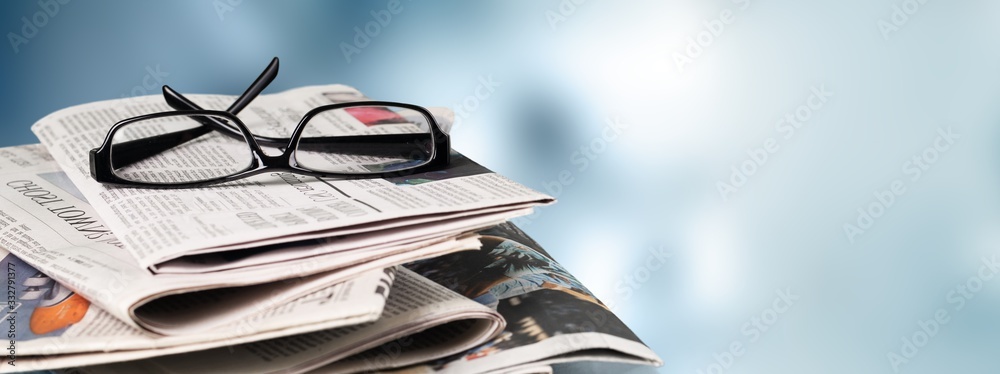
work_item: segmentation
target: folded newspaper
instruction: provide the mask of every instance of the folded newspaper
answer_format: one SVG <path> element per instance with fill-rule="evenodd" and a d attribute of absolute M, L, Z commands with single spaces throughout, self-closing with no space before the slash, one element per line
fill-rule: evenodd
<path fill-rule="evenodd" d="M 0 148 L 0 244 L 9 274 L 9 289 L 16 290 L 7 310 L 12 329 L 31 333 L 15 338 L 19 366 L 0 371 L 88 366 L 83 370 L 98 372 L 179 372 L 202 371 L 255 372 L 352 372 L 382 370 L 429 372 L 533 372 L 549 370 L 547 364 L 582 359 L 611 360 L 659 365 L 660 360 L 577 281 L 513 225 L 495 226 L 554 200 L 496 174 L 453 151 L 451 164 L 443 170 L 382 179 L 317 178 L 278 172 L 205 188 L 172 190 L 109 187 L 90 179 L 88 151 L 100 143 L 112 123 L 134 115 L 173 110 L 158 96 L 86 104 L 58 111 L 37 122 L 32 128 L 45 145 Z M 259 97 L 239 115 L 254 134 L 284 137 L 303 113 L 312 107 L 364 96 L 349 86 L 332 85 L 305 87 Z M 233 96 L 189 95 L 205 108 L 225 108 Z M 445 129 L 453 115 L 447 110 L 431 109 Z M 406 269 L 395 266 L 415 260 Z"/>
<path fill-rule="evenodd" d="M 418 241 L 388 249 L 374 248 L 361 251 L 337 251 L 284 262 L 281 268 L 247 267 L 205 273 L 154 273 L 138 265 L 85 199 L 40 145 L 0 148 L 0 212 L 0 246 L 17 255 L 27 263 L 79 293 L 108 313 L 134 328 L 169 335 L 182 335 L 208 331 L 240 320 L 262 310 L 367 273 L 380 273 L 382 269 L 406 262 L 480 246 L 474 234 L 432 241 Z M 262 252 L 300 251 L 306 254 L 318 253 L 331 245 L 332 240 L 312 240 L 292 245 L 257 248 Z M 378 317 L 380 306 L 371 317 Z"/>
<path fill-rule="evenodd" d="M 228 326 L 199 334 L 176 336 L 153 335 L 126 325 L 65 287 L 40 273 L 16 257 L 0 252 L 1 262 L 14 284 L 5 317 L 16 336 L 6 365 L 0 366 L 0 372 L 52 369 L 119 362 L 195 351 L 214 352 L 212 348 L 253 346 L 255 341 L 294 335 L 295 342 L 283 349 L 314 347 L 322 340 L 321 348 L 309 351 L 309 359 L 298 362 L 296 366 L 319 365 L 428 329 L 452 334 L 450 341 L 453 347 L 439 347 L 430 356 L 438 358 L 478 345 L 498 335 L 506 323 L 497 312 L 462 297 L 405 269 L 390 268 L 335 285 L 285 304 L 275 306 Z M 392 292 L 387 302 L 390 285 Z"/>
<path fill-rule="evenodd" d="M 319 252 L 328 252 L 396 246 L 454 236 L 456 232 L 489 226 L 505 219 L 530 213 L 533 206 L 551 203 L 553 199 L 492 172 L 456 153 L 450 166 L 443 170 L 382 179 L 339 179 L 308 177 L 285 172 L 264 174 L 219 186 L 179 190 L 116 188 L 97 183 L 90 176 L 89 152 L 103 141 L 111 125 L 122 119 L 152 112 L 173 111 L 160 96 L 104 101 L 67 108 L 45 116 L 31 128 L 68 176 L 142 267 L 158 272 L 201 272 L 225 270 L 238 266 L 284 267 L 282 262 L 296 260 L 312 253 L 300 251 L 268 252 L 266 258 L 234 264 L 225 257 L 257 256 L 259 246 L 318 238 L 335 238 L 336 244 Z M 358 90 L 340 85 L 303 87 L 256 98 L 239 116 L 255 135 L 285 137 L 305 112 L 318 106 L 342 101 L 344 97 L 364 97 Z M 223 109 L 236 97 L 219 95 L 189 95 L 204 108 Z M 330 119 L 319 115 L 313 121 L 329 121 L 328 126 L 352 126 L 365 129 L 365 123 L 350 117 Z M 151 172 L 171 171 L 170 166 L 150 163 L 135 167 Z M 434 111 L 436 117 L 447 119 L 453 116 L 447 109 Z"/>
<path fill-rule="evenodd" d="M 456 153 L 450 166 L 443 170 L 385 179 L 341 180 L 277 172 L 219 186 L 180 190 L 158 190 L 109 187 L 90 179 L 87 152 L 101 142 L 111 124 L 123 118 L 152 112 L 172 110 L 159 95 L 86 104 L 61 110 L 38 121 L 32 128 L 46 147 L 6 148 L 8 168 L 4 169 L 3 207 L 32 217 L 38 228 L 10 233 L 21 238 L 6 249 L 80 293 L 131 326 L 163 334 L 188 334 L 222 326 L 250 315 L 252 302 L 265 294 L 276 302 L 287 301 L 360 274 L 409 261 L 478 247 L 478 240 L 469 233 L 530 212 L 533 206 L 551 203 L 552 199 L 509 180 Z M 362 95 L 351 87 L 333 85 L 298 88 L 277 94 L 259 96 L 240 116 L 255 134 L 277 136 L 294 126 L 294 119 L 312 107 Z M 224 107 L 234 97 L 214 95 L 191 95 L 192 99 L 209 108 Z M 84 239 L 69 242 L 61 238 L 70 228 Z M 446 125 L 451 115 L 446 109 L 433 111 Z M 297 282 L 275 282 L 295 278 Z"/>
<path fill-rule="evenodd" d="M 256 373 L 354 373 L 380 371 L 407 373 L 487 373 L 542 372 L 550 364 L 587 360 L 630 363 L 659 366 L 663 361 L 650 349 L 602 303 L 535 242 L 512 224 L 507 223 L 479 232 L 485 239 L 481 250 L 460 252 L 409 264 L 399 271 L 381 318 L 370 323 L 168 356 L 76 368 L 71 373 L 164 373 L 221 372 Z M 86 356 L 51 358 L 18 358 L 31 361 L 32 367 L 63 367 L 101 360 L 101 352 Z"/>
<path fill-rule="evenodd" d="M 496 338 L 485 344 L 455 356 L 406 368 L 402 372 L 432 372 L 467 373 L 531 371 L 545 365 L 578 361 L 601 361 L 660 366 L 663 361 L 633 333 L 617 316 L 536 242 L 512 223 L 505 223 L 480 232 L 484 245 L 480 250 L 460 252 L 404 265 L 409 269 L 499 312 L 507 322 L 507 328 Z M 330 368 L 340 372 L 367 371 L 376 367 L 354 361 L 344 361 Z M 368 352 L 377 356 L 378 352 Z"/>

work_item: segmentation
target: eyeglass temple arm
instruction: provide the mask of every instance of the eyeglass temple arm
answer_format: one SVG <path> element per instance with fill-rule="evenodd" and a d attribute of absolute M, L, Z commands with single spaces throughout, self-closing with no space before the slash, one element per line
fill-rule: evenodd
<path fill-rule="evenodd" d="M 204 126 L 161 135 L 134 142 L 124 142 L 115 145 L 117 156 L 116 165 L 130 164 L 149 157 L 215 130 L 222 134 L 243 141 L 243 135 L 235 126 L 212 117 L 196 117 L 195 119 Z M 340 152 L 378 156 L 386 156 L 399 155 L 404 143 L 423 140 L 423 136 L 415 134 L 411 135 L 401 134 L 395 136 L 354 136 L 330 138 L 315 138 L 303 139 L 300 148 L 324 148 L 332 144 L 338 144 Z M 275 56 L 266 68 L 248 88 L 226 111 L 234 115 L 240 112 L 270 84 L 277 75 L 279 68 L 279 59 Z M 177 110 L 203 110 L 200 106 L 165 84 L 162 89 L 164 97 L 169 106 Z M 258 144 L 279 147 L 287 145 L 288 138 L 276 138 L 253 135 Z M 420 148 L 410 146 L 415 150 Z"/>
<path fill-rule="evenodd" d="M 111 153 L 112 163 L 115 167 L 120 167 L 130 165 L 161 153 L 164 151 L 194 139 L 203 134 L 190 131 L 177 131 L 179 132 L 168 133 L 148 138 L 129 141 L 113 144 Z"/>
<path fill-rule="evenodd" d="M 365 135 L 301 138 L 295 148 L 300 151 L 307 151 L 381 157 L 413 156 L 414 153 L 418 154 L 429 155 L 433 138 L 432 134 L 380 134 L 378 135 Z"/>
<path fill-rule="evenodd" d="M 279 61 L 277 57 L 274 57 L 265 69 L 246 90 L 226 111 L 234 115 L 238 114 L 242 110 L 264 90 L 277 76 L 279 68 Z M 180 99 L 187 100 L 183 96 L 171 89 L 170 91 L 174 93 Z M 193 106 L 197 105 L 188 101 Z"/>
<path fill-rule="evenodd" d="M 311 137 L 301 139 L 298 148 L 304 150 L 325 150 L 328 145 L 338 145 L 337 151 L 341 153 L 375 156 L 397 156 L 407 151 L 401 151 L 404 147 L 416 150 L 420 147 L 403 144 L 413 142 L 426 143 L 431 141 L 432 136 L 423 134 L 404 134 L 386 135 L 375 135 L 342 136 L 332 137 Z M 277 57 L 272 63 L 251 86 L 227 111 L 235 115 L 249 103 L 250 99 L 257 96 L 275 76 L 268 76 L 271 67 L 277 68 Z M 222 133 L 243 141 L 242 134 L 225 123 L 221 123 L 218 119 L 205 117 L 198 120 L 206 126 L 183 131 L 181 132 L 204 134 L 210 129 L 221 129 Z M 200 106 L 168 86 L 163 86 L 163 94 L 168 104 L 176 110 L 201 110 Z M 288 146 L 289 138 L 276 138 L 253 135 L 258 144 L 276 147 Z"/>
<path fill-rule="evenodd" d="M 225 110 L 234 115 L 238 114 L 270 84 L 277 75 L 279 67 L 279 59 L 275 56 L 265 69 L 240 97 Z M 218 120 L 214 118 L 205 117 L 198 120 L 206 127 L 190 129 L 185 131 L 206 133 L 210 130 L 216 130 L 225 135 L 243 141 L 243 134 L 235 126 Z M 163 95 L 168 105 L 177 110 L 202 110 L 201 107 L 167 85 L 163 85 Z M 254 135 L 255 140 L 260 144 L 271 146 L 282 146 L 287 143 L 287 139 L 263 137 Z"/>
<path fill-rule="evenodd" d="M 113 165 L 122 166 L 132 164 L 194 139 L 211 131 L 215 130 L 223 134 L 243 141 L 243 135 L 235 126 L 212 117 L 195 117 L 194 119 L 204 126 L 195 128 L 163 134 L 139 140 L 130 141 L 114 144 L 112 153 Z M 277 75 L 280 61 L 275 57 L 251 85 L 226 111 L 234 115 L 238 114 L 242 110 L 267 87 Z M 165 84 L 162 89 L 164 98 L 171 107 L 178 110 L 202 110 L 202 108 Z"/>

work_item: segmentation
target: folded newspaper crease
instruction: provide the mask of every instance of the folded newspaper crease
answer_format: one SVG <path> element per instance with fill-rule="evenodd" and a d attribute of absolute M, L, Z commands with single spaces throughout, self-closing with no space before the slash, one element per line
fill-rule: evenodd
<path fill-rule="evenodd" d="M 415 363 L 448 356 L 482 344 L 498 335 L 506 327 L 503 318 L 495 311 L 465 298 L 406 269 L 401 269 L 382 316 L 376 321 L 361 325 L 297 335 L 228 347 L 116 364 L 81 368 L 84 373 L 133 373 L 138 372 L 183 373 L 206 372 L 275 373 L 321 371 L 324 365 L 356 355 L 352 361 L 357 362 L 364 371 Z"/>

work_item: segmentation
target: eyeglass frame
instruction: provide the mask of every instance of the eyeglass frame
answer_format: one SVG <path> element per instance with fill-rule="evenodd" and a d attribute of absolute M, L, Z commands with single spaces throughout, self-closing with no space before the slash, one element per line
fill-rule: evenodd
<path fill-rule="evenodd" d="M 287 171 L 316 177 L 353 178 L 370 178 L 403 176 L 442 168 L 450 164 L 450 136 L 440 128 L 433 116 L 426 108 L 411 104 L 387 101 L 357 101 L 324 105 L 311 109 L 302 117 L 288 139 L 258 136 L 250 132 L 248 128 L 236 115 L 272 81 L 277 74 L 279 60 L 275 57 L 253 84 L 226 111 L 204 110 L 168 86 L 163 86 L 163 93 L 169 105 L 175 108 L 188 108 L 194 110 L 182 110 L 141 115 L 120 121 L 112 126 L 101 146 L 90 151 L 91 176 L 98 182 L 126 187 L 167 188 L 190 188 L 233 181 L 268 171 Z M 384 172 L 358 173 L 335 173 L 318 171 L 301 167 L 292 156 L 297 149 L 306 123 L 320 113 L 335 110 L 362 106 L 383 106 L 398 107 L 414 111 L 426 117 L 430 138 L 433 142 L 432 153 L 427 162 L 410 168 Z M 178 136 L 190 136 L 189 140 L 213 130 L 230 137 L 239 138 L 250 148 L 252 158 L 248 167 L 230 175 L 199 181 L 176 183 L 153 183 L 129 180 L 115 175 L 112 160 L 112 148 L 123 143 L 113 144 L 114 134 L 131 123 L 170 116 L 204 116 L 205 120 L 199 121 L 204 126 L 143 139 L 147 140 L 159 137 Z M 277 147 L 285 141 L 282 153 L 275 156 L 266 155 L 258 143 L 264 142 Z M 346 142 L 352 138 L 370 137 L 386 139 L 394 136 L 401 137 L 414 134 L 384 135 L 363 135 L 339 137 L 337 142 Z M 232 123 L 235 129 L 224 123 L 209 118 L 222 117 Z M 170 145 L 163 149 L 143 151 L 155 154 L 176 145 Z"/>

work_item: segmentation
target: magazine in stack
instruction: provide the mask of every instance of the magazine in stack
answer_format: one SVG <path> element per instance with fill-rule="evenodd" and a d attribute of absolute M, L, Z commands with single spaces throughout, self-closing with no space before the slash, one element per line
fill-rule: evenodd
<path fill-rule="evenodd" d="M 660 365 L 662 361 L 576 279 L 509 220 L 555 200 L 493 172 L 454 151 L 450 165 L 442 170 L 388 178 L 354 179 L 315 178 L 280 171 L 220 185 L 189 189 L 148 189 L 108 187 L 90 178 L 88 152 L 103 140 L 111 124 L 128 117 L 171 109 L 160 96 L 152 96 L 79 105 L 50 114 L 31 127 L 43 144 L 0 148 L 0 257 L 8 275 L 8 301 L 5 313 L 11 340 L 8 357 L 0 372 L 67 368 L 84 373 L 295 372 L 350 373 L 380 371 L 423 372 L 546 372 L 550 363 L 591 360 Z M 338 85 L 304 87 L 259 97 L 239 116 L 255 134 L 295 125 L 295 115 L 346 96 L 364 97 L 352 87 Z M 233 96 L 190 95 L 206 108 L 224 108 Z M 446 109 L 430 110 L 445 128 L 454 116 Z"/>

